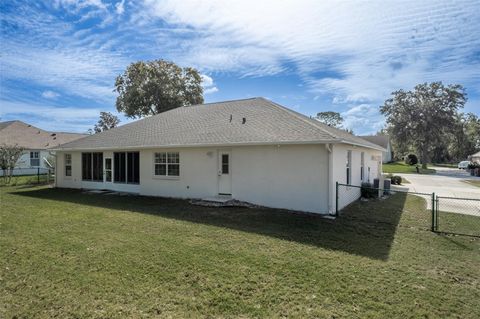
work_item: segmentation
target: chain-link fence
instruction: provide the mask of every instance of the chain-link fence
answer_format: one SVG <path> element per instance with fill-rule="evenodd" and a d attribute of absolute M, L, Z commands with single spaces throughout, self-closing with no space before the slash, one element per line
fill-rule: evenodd
<path fill-rule="evenodd" d="M 390 189 L 383 189 L 364 186 L 356 186 L 337 183 L 336 190 L 336 215 L 344 217 L 358 219 L 376 224 L 383 223 L 397 224 L 401 226 L 427 229 L 437 232 L 480 237 L 480 198 L 463 198 L 438 196 L 434 193 L 424 193 L 412 192 L 394 186 Z"/>
<path fill-rule="evenodd" d="M 336 189 L 336 214 L 342 218 L 358 219 L 372 223 L 372 225 L 379 225 L 385 223 L 427 230 L 433 230 L 433 213 L 435 205 L 434 194 L 413 192 L 403 189 L 398 188 L 384 189 L 362 186 L 347 185 L 338 183 Z"/>
<path fill-rule="evenodd" d="M 13 168 L 10 173 L 8 170 L 4 170 L 0 169 L 0 186 L 15 186 L 22 185 L 45 184 L 49 184 L 54 182 L 54 169 L 50 168 Z"/>
<path fill-rule="evenodd" d="M 436 203 L 435 212 L 434 230 L 439 232 L 450 233 L 473 236 L 480 236 L 480 199 L 470 198 L 460 198 L 452 197 L 436 196 L 435 203 Z"/>

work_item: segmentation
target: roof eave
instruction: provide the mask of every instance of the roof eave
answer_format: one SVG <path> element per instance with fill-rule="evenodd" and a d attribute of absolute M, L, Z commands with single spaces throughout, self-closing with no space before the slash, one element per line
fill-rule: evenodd
<path fill-rule="evenodd" d="M 385 152 L 388 150 L 380 146 L 374 145 L 367 145 L 350 141 L 346 140 L 342 140 L 341 143 L 347 144 L 364 147 L 367 148 L 374 149 L 380 151 Z"/>
<path fill-rule="evenodd" d="M 144 149 L 167 148 L 180 148 L 203 147 L 222 147 L 245 146 L 251 146 L 274 145 L 308 145 L 321 144 L 338 143 L 342 142 L 339 140 L 314 140 L 310 141 L 287 141 L 265 142 L 250 142 L 228 143 L 214 143 L 192 144 L 175 144 L 159 145 L 137 146 L 111 147 L 81 147 L 59 148 L 52 148 L 49 150 L 56 151 L 83 151 L 106 150 L 135 150 Z"/>

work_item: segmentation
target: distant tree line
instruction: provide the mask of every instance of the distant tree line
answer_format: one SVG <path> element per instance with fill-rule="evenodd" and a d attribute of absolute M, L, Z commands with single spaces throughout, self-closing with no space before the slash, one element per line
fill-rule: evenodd
<path fill-rule="evenodd" d="M 386 100 L 380 111 L 386 118 L 386 128 L 381 132 L 390 135 L 393 151 L 397 158 L 412 152 L 416 153 L 424 167 L 430 162 L 441 163 L 465 160 L 467 156 L 474 153 L 480 149 L 480 118 L 472 113 L 464 113 L 460 112 L 467 100 L 467 96 L 463 87 L 457 84 L 445 86 L 440 82 L 418 84 L 412 91 L 399 90 L 392 93 L 392 97 Z"/>

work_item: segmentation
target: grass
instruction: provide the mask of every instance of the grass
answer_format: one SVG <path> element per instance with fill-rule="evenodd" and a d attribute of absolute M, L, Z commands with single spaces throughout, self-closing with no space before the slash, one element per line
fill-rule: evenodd
<path fill-rule="evenodd" d="M 403 317 L 476 318 L 480 317 L 480 252 L 479 238 L 437 235 L 429 231 L 430 217 L 422 198 L 398 194 L 381 201 L 358 202 L 346 208 L 340 218 L 330 220 L 311 215 L 290 213 L 274 209 L 212 208 L 193 206 L 183 200 L 141 197 L 86 194 L 76 190 L 53 189 L 44 186 L 0 187 L 0 317 L 81 318 L 134 318 L 167 317 L 196 318 L 200 317 L 243 318 L 368 318 Z"/>
<path fill-rule="evenodd" d="M 46 174 L 40 174 L 39 176 L 35 175 L 26 175 L 12 176 L 9 183 L 7 183 L 7 180 L 4 176 L 0 177 L 0 187 L 11 186 L 27 185 L 40 184 L 46 184 L 48 181 L 49 176 Z M 50 176 L 50 179 L 53 180 L 54 176 Z"/>
<path fill-rule="evenodd" d="M 406 164 L 403 162 L 393 162 L 391 163 L 386 163 L 382 165 L 384 174 L 385 173 L 393 173 L 391 174 L 401 173 L 405 174 L 406 173 L 417 173 L 415 165 L 410 165 Z M 428 169 L 423 169 L 419 166 L 420 174 L 431 174 L 436 172 L 435 169 L 427 168 Z"/>
<path fill-rule="evenodd" d="M 480 180 L 464 180 L 464 182 L 474 186 L 480 187 Z"/>

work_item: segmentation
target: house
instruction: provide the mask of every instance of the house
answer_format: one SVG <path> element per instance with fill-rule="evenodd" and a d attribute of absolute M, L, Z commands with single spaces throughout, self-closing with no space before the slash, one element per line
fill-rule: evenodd
<path fill-rule="evenodd" d="M 387 163 L 392 162 L 393 158 L 393 154 L 391 146 L 390 137 L 387 135 L 372 135 L 370 136 L 359 136 L 362 138 L 385 149 L 385 150 L 382 155 L 383 161 L 383 163 Z"/>
<path fill-rule="evenodd" d="M 380 176 L 382 147 L 350 134 L 342 130 L 335 129 L 263 98 L 248 99 L 205 104 L 178 108 L 74 141 L 57 147 L 56 187 L 86 189 L 103 189 L 134 193 L 142 195 L 183 198 L 235 199 L 269 207 L 319 213 L 328 213 L 335 210 L 335 182 L 358 185 L 363 181 L 370 181 Z M 359 196 L 359 190 L 351 187 L 352 197 Z"/>
<path fill-rule="evenodd" d="M 48 149 L 59 145 L 65 143 L 87 136 L 86 134 L 69 133 L 61 132 L 49 132 L 17 120 L 12 121 L 0 122 L 0 145 L 17 145 L 24 148 L 24 153 L 17 162 L 13 175 L 37 174 L 38 169 L 45 170 L 54 164 L 49 162 L 49 158 L 55 153 Z"/>
<path fill-rule="evenodd" d="M 472 155 L 471 155 L 468 157 L 470 161 L 480 163 L 480 151 L 476 153 Z"/>

